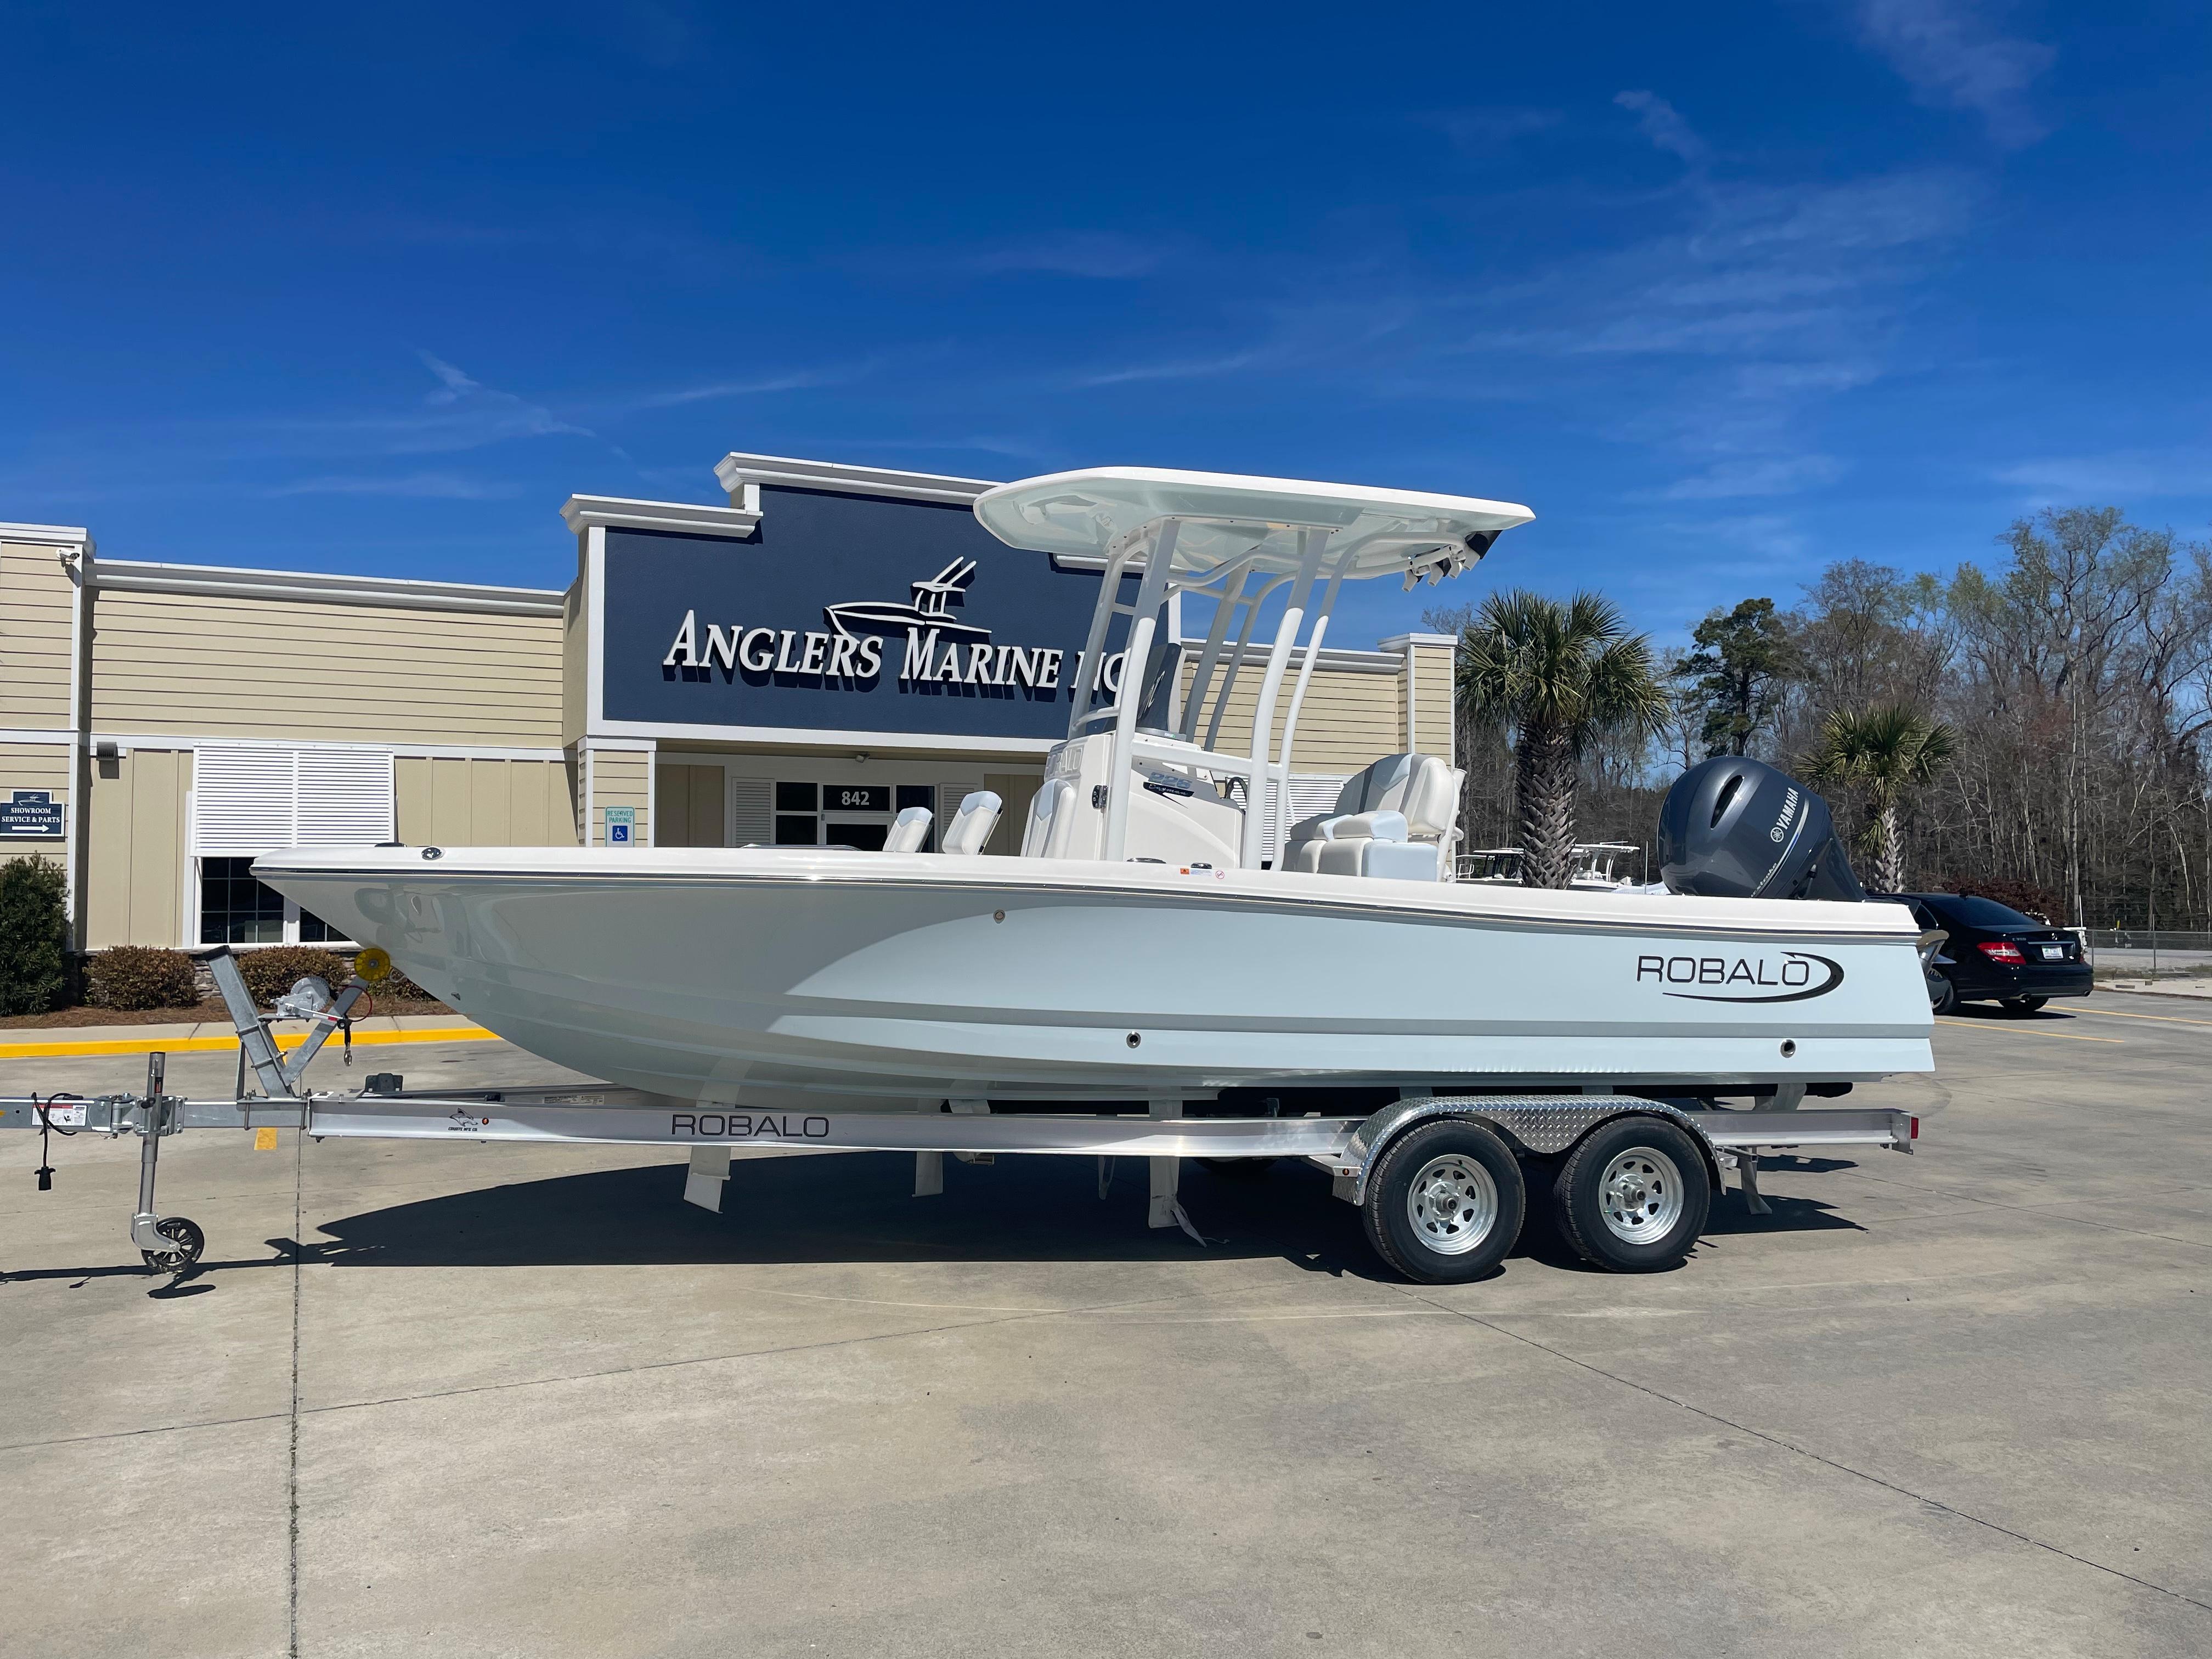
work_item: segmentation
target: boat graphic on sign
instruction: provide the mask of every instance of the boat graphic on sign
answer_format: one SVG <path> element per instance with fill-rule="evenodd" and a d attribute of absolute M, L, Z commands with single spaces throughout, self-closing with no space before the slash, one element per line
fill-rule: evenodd
<path fill-rule="evenodd" d="M 964 594 L 978 568 L 975 560 L 957 557 L 932 578 L 910 584 L 914 599 L 903 604 L 892 601 L 854 601 L 824 606 L 824 617 L 840 634 L 851 639 L 860 632 L 896 633 L 914 626 L 935 629 L 943 636 L 960 636 L 987 642 L 991 635 L 990 629 L 962 622 L 950 616 L 950 606 Z"/>

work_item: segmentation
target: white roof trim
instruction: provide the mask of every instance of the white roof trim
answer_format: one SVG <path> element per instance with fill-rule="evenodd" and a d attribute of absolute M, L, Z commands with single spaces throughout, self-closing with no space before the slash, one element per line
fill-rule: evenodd
<path fill-rule="evenodd" d="M 740 538 L 750 536 L 760 524 L 760 512 L 736 507 L 643 501 L 578 494 L 571 496 L 560 511 L 571 531 L 580 532 L 590 528 L 641 529 Z"/>
<path fill-rule="evenodd" d="M 1458 641 L 1456 635 L 1428 632 L 1413 632 L 1392 636 L 1379 641 L 1380 648 L 1386 650 L 1401 650 L 1413 646 L 1455 647 Z"/>
<path fill-rule="evenodd" d="M 101 559 L 91 566 L 90 579 L 94 589 L 206 595 L 519 615 L 556 616 L 562 614 L 566 599 L 562 591 L 365 576 Z"/>
<path fill-rule="evenodd" d="M 714 466 L 716 478 L 734 499 L 746 485 L 767 484 L 823 490 L 842 494 L 968 504 L 997 484 L 990 481 L 838 463 L 732 452 Z"/>
<path fill-rule="evenodd" d="M 140 749 L 165 752 L 194 750 L 203 746 L 238 747 L 371 752 L 409 759 L 427 758 L 562 762 L 568 758 L 567 750 L 557 747 L 483 744 L 441 744 L 398 740 L 369 742 L 283 737 L 270 738 L 228 734 L 137 732 L 96 730 L 88 737 L 88 746 L 111 742 L 125 750 Z"/>
<path fill-rule="evenodd" d="M 93 539 L 85 527 L 7 522 L 0 522 L 0 543 L 46 546 L 91 547 Z"/>
<path fill-rule="evenodd" d="M 1404 668 L 1404 656 L 1398 652 L 1322 647 L 1316 667 L 1323 671 L 1397 675 Z M 1272 653 L 1272 643 L 1255 641 L 1246 648 L 1245 661 L 1254 665 L 1263 665 Z M 1175 641 L 1185 649 L 1187 659 L 1194 661 L 1205 642 L 1203 636 L 1185 636 Z M 1303 661 L 1304 645 L 1292 647 L 1291 663 L 1294 667 Z"/>
<path fill-rule="evenodd" d="M 886 754 L 905 750 L 925 750 L 951 758 L 977 759 L 1006 754 L 1042 757 L 1060 740 L 1049 738 L 1027 738 L 941 733 L 904 732 L 604 720 L 598 723 L 585 741 L 607 747 L 608 737 L 638 737 L 659 742 L 723 742 L 739 744 L 769 744 Z"/>

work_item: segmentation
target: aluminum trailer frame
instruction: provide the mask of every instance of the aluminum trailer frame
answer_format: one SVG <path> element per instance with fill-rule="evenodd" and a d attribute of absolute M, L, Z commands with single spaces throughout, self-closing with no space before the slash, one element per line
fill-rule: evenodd
<path fill-rule="evenodd" d="M 286 1060 L 245 988 L 228 949 L 208 956 L 240 1041 L 240 1085 L 230 1098 L 185 1098 L 165 1092 L 165 1055 L 152 1054 L 143 1093 L 0 1097 L 0 1127 L 141 1137 L 141 1182 L 129 1235 L 152 1270 L 182 1274 L 194 1267 L 205 1246 L 201 1231 L 185 1217 L 161 1217 L 155 1204 L 160 1141 L 187 1129 L 296 1130 L 315 1137 L 637 1145 L 690 1149 L 685 1200 L 718 1212 L 732 1155 L 750 1148 L 793 1153 L 884 1151 L 916 1154 L 915 1196 L 941 1194 L 943 1156 L 987 1163 L 1000 1152 L 1097 1157 L 1103 1199 L 1117 1157 L 1148 1160 L 1152 1227 L 1177 1226 L 1204 1243 L 1177 1199 L 1180 1159 L 1304 1158 L 1330 1174 L 1334 1195 L 1367 1207 L 1377 1165 L 1401 1138 L 1439 1120 L 1479 1124 L 1523 1160 L 1564 1157 L 1603 1126 L 1626 1119 L 1661 1121 L 1688 1133 L 1711 1194 L 1723 1190 L 1723 1171 L 1732 1170 L 1753 1213 L 1767 1212 L 1756 1182 L 1760 1150 L 1853 1146 L 1911 1152 L 1919 1127 L 1914 1114 L 1887 1109 L 1799 1109 L 1796 1090 L 1758 1109 L 1721 1109 L 1704 1100 L 1608 1094 L 1406 1094 L 1367 1116 L 1188 1117 L 1181 1099 L 1150 1099 L 1146 1114 L 992 1112 L 988 1100 L 946 1100 L 935 1110 L 890 1113 L 770 1111 L 686 1103 L 612 1085 L 583 1085 L 407 1091 L 396 1077 L 374 1076 L 358 1091 L 315 1093 L 301 1086 L 306 1069 L 331 1035 L 349 1034 L 349 1014 L 367 988 L 356 978 L 329 999 L 295 990 L 274 1016 L 309 1021 L 307 1039 Z M 258 1096 L 244 1087 L 249 1068 L 264 1085 Z"/>

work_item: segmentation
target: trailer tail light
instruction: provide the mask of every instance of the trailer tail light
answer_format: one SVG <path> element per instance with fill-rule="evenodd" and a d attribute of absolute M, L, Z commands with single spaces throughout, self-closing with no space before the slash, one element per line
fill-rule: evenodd
<path fill-rule="evenodd" d="M 1910 1118 L 1910 1139 L 1915 1141 L 1919 1138 L 1920 1127 L 1920 1118 L 1916 1115 Z"/>
<path fill-rule="evenodd" d="M 2008 941 L 1998 940 L 1980 942 L 1977 948 L 1990 959 L 2005 965 L 2016 967 L 2025 964 L 2025 956 L 2017 945 Z"/>

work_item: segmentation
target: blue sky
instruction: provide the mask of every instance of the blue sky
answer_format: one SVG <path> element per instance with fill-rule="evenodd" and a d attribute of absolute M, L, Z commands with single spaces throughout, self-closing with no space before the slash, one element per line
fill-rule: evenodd
<path fill-rule="evenodd" d="M 0 10 L 0 60 L 10 64 L 0 289 L 0 520 L 88 524 L 107 556 L 563 585 L 574 556 L 556 509 L 573 491 L 717 501 L 710 465 L 733 447 L 1003 478 L 1088 464 L 1150 464 L 1370 482 L 1526 501 L 1540 517 L 1441 594 L 1360 593 L 1333 636 L 1361 643 L 1503 582 L 1607 590 L 1664 641 L 1713 605 L 1797 586 L 1838 556 L 1946 569 L 2035 505 L 2091 500 L 2199 536 L 2211 518 L 2212 12 L 2183 3 L 2083 7 L 1924 0 L 1639 6 L 1024 9 L 696 6 L 670 0 L 506 8 L 101 8 L 18 3 Z"/>

